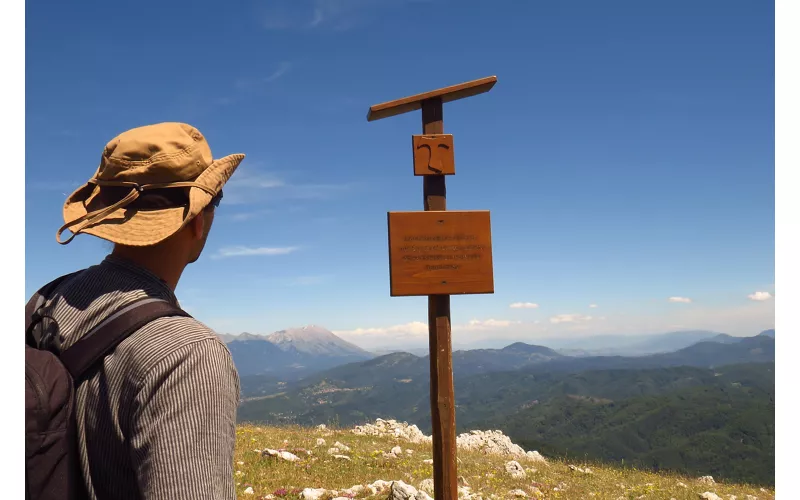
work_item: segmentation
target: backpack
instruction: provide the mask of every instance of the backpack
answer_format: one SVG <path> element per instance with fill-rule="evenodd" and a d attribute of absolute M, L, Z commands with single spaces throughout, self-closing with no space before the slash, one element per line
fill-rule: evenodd
<path fill-rule="evenodd" d="M 75 412 L 76 389 L 101 359 L 132 333 L 154 319 L 167 316 L 190 316 L 186 312 L 161 299 L 145 298 L 128 303 L 103 320 L 73 345 L 62 351 L 60 347 L 60 336 L 57 323 L 53 318 L 42 314 L 41 309 L 50 293 L 62 282 L 81 271 L 58 278 L 41 288 L 26 305 L 25 388 L 26 425 L 25 436 L 26 470 L 25 500 L 76 500 L 88 497 L 82 475 L 78 451 Z"/>

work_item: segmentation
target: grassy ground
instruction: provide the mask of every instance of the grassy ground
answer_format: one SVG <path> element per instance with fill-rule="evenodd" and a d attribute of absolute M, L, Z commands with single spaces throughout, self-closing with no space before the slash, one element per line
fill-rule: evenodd
<path fill-rule="evenodd" d="M 417 488 L 424 479 L 432 477 L 433 467 L 423 461 L 432 458 L 430 444 L 414 444 L 397 438 L 354 435 L 349 429 L 325 429 L 294 427 L 272 427 L 244 425 L 237 428 L 237 447 L 234 467 L 239 499 L 257 500 L 272 494 L 275 498 L 298 499 L 304 488 L 321 488 L 340 491 L 358 485 L 373 484 L 376 480 L 402 481 Z M 743 484 L 703 484 L 696 478 L 615 468 L 596 464 L 568 463 L 548 458 L 548 465 L 525 458 L 516 459 L 526 471 L 525 478 L 513 478 L 506 472 L 505 465 L 511 458 L 458 450 L 458 473 L 466 482 L 476 498 L 512 498 L 511 490 L 523 490 L 532 498 L 561 499 L 698 499 L 703 492 L 711 492 L 726 500 L 732 495 L 738 499 L 774 499 L 774 490 Z M 294 462 L 264 456 L 254 450 L 268 449 L 289 451 L 301 459 Z M 327 452 L 337 441 L 349 447 L 351 451 L 340 453 L 351 459 L 335 458 Z M 402 447 L 403 453 L 399 458 L 385 458 L 383 454 L 396 446 Z M 370 496 L 370 492 L 362 492 L 354 498 L 387 498 L 386 492 Z M 590 467 L 592 474 L 570 469 L 570 465 L 582 468 Z M 323 500 L 336 496 L 329 492 L 319 498 Z M 326 440 L 324 445 L 316 445 L 319 438 Z"/>

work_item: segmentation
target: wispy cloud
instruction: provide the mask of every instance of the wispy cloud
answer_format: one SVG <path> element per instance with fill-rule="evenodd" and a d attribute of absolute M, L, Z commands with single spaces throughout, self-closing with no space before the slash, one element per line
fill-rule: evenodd
<path fill-rule="evenodd" d="M 308 26 L 315 27 L 322 23 L 324 16 L 324 10 L 320 7 L 315 7 L 313 17 Z"/>
<path fill-rule="evenodd" d="M 244 212 L 237 213 L 229 216 L 230 220 L 237 222 L 241 222 L 251 220 L 274 212 L 271 210 L 254 210 L 256 211 Z"/>
<path fill-rule="evenodd" d="M 238 171 L 225 186 L 225 201 L 232 204 L 242 204 L 268 201 L 285 200 L 322 200 L 331 199 L 348 192 L 354 188 L 355 184 L 347 183 L 343 184 L 289 183 L 273 173 L 260 172 L 251 168 Z M 269 190 L 268 194 L 263 193 L 264 189 Z"/>
<path fill-rule="evenodd" d="M 674 303 L 691 303 L 693 299 L 685 297 L 674 296 L 668 298 L 668 301 Z"/>
<path fill-rule="evenodd" d="M 268 256 L 285 255 L 296 251 L 299 247 L 258 247 L 236 246 L 221 248 L 213 257 L 218 259 L 223 258 L 237 257 L 254 256 Z"/>
<path fill-rule="evenodd" d="M 510 304 L 509 308 L 520 309 L 534 309 L 539 308 L 539 305 L 535 303 L 529 302 L 517 302 Z"/>
<path fill-rule="evenodd" d="M 291 62 L 284 61 L 279 63 L 275 69 L 265 77 L 254 77 L 240 78 L 234 81 L 234 88 L 241 92 L 259 87 L 260 86 L 274 82 L 278 80 L 290 72 L 293 66 Z M 228 99 L 232 102 L 232 99 Z"/>
<path fill-rule="evenodd" d="M 200 116 L 206 115 L 219 108 L 229 106 L 245 99 L 254 92 L 266 88 L 277 80 L 285 76 L 292 68 L 292 62 L 283 61 L 278 63 L 276 67 L 267 69 L 268 75 L 259 77 L 255 76 L 244 77 L 236 79 L 227 86 L 213 89 L 213 95 L 208 91 L 197 89 L 183 89 L 175 98 L 174 106 L 177 113 L 194 119 Z"/>
<path fill-rule="evenodd" d="M 251 167 L 237 171 L 226 184 L 226 188 L 233 187 L 264 188 L 274 188 L 283 186 L 284 182 L 278 178 L 273 174 L 254 172 Z"/>
<path fill-rule="evenodd" d="M 590 303 L 589 308 L 597 308 L 600 307 L 596 304 L 591 304 Z"/>
<path fill-rule="evenodd" d="M 770 299 L 774 297 L 769 292 L 763 291 L 756 291 L 755 293 L 748 295 L 748 299 L 755 301 L 765 301 Z"/>
<path fill-rule="evenodd" d="M 345 31 L 368 23 L 381 13 L 394 8 L 401 8 L 411 3 L 419 3 L 425 0 L 273 0 L 267 5 L 258 6 L 264 28 L 270 30 L 318 30 L 326 28 L 336 32 Z"/>
<path fill-rule="evenodd" d="M 264 77 L 264 82 L 272 82 L 277 80 L 283 76 L 288 73 L 292 66 L 290 62 L 281 62 L 278 68 L 271 74 L 265 78 Z"/>

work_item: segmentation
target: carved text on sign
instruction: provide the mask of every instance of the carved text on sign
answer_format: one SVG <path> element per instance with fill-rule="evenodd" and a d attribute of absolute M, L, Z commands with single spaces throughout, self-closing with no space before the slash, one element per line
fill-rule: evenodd
<path fill-rule="evenodd" d="M 428 211 L 424 212 L 388 212 L 391 296 L 494 293 L 490 218 L 489 211 Z"/>
<path fill-rule="evenodd" d="M 455 174 L 453 145 L 453 138 L 452 134 L 428 134 L 424 135 L 413 135 L 412 138 L 414 162 L 414 174 L 418 176 L 427 175 L 451 175 Z"/>

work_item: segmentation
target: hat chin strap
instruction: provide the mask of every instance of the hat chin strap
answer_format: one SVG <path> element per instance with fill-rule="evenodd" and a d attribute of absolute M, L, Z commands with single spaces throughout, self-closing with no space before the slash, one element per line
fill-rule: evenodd
<path fill-rule="evenodd" d="M 132 187 L 131 191 L 123 198 L 117 202 L 105 208 L 90 212 L 78 218 L 63 225 L 57 232 L 56 239 L 59 244 L 64 245 L 70 243 L 75 236 L 91 225 L 97 224 L 119 209 L 123 208 L 137 199 L 142 191 L 149 190 L 171 188 L 177 188 L 196 187 L 208 193 L 213 197 L 217 194 L 209 187 L 195 182 L 182 182 L 151 184 L 140 185 L 134 182 L 116 181 L 108 181 L 97 179 L 91 179 L 88 184 L 94 184 L 98 186 L 121 187 Z M 61 242 L 61 236 L 64 230 L 70 228 L 72 235 L 67 239 Z M 76 224 L 80 225 L 73 229 Z"/>

